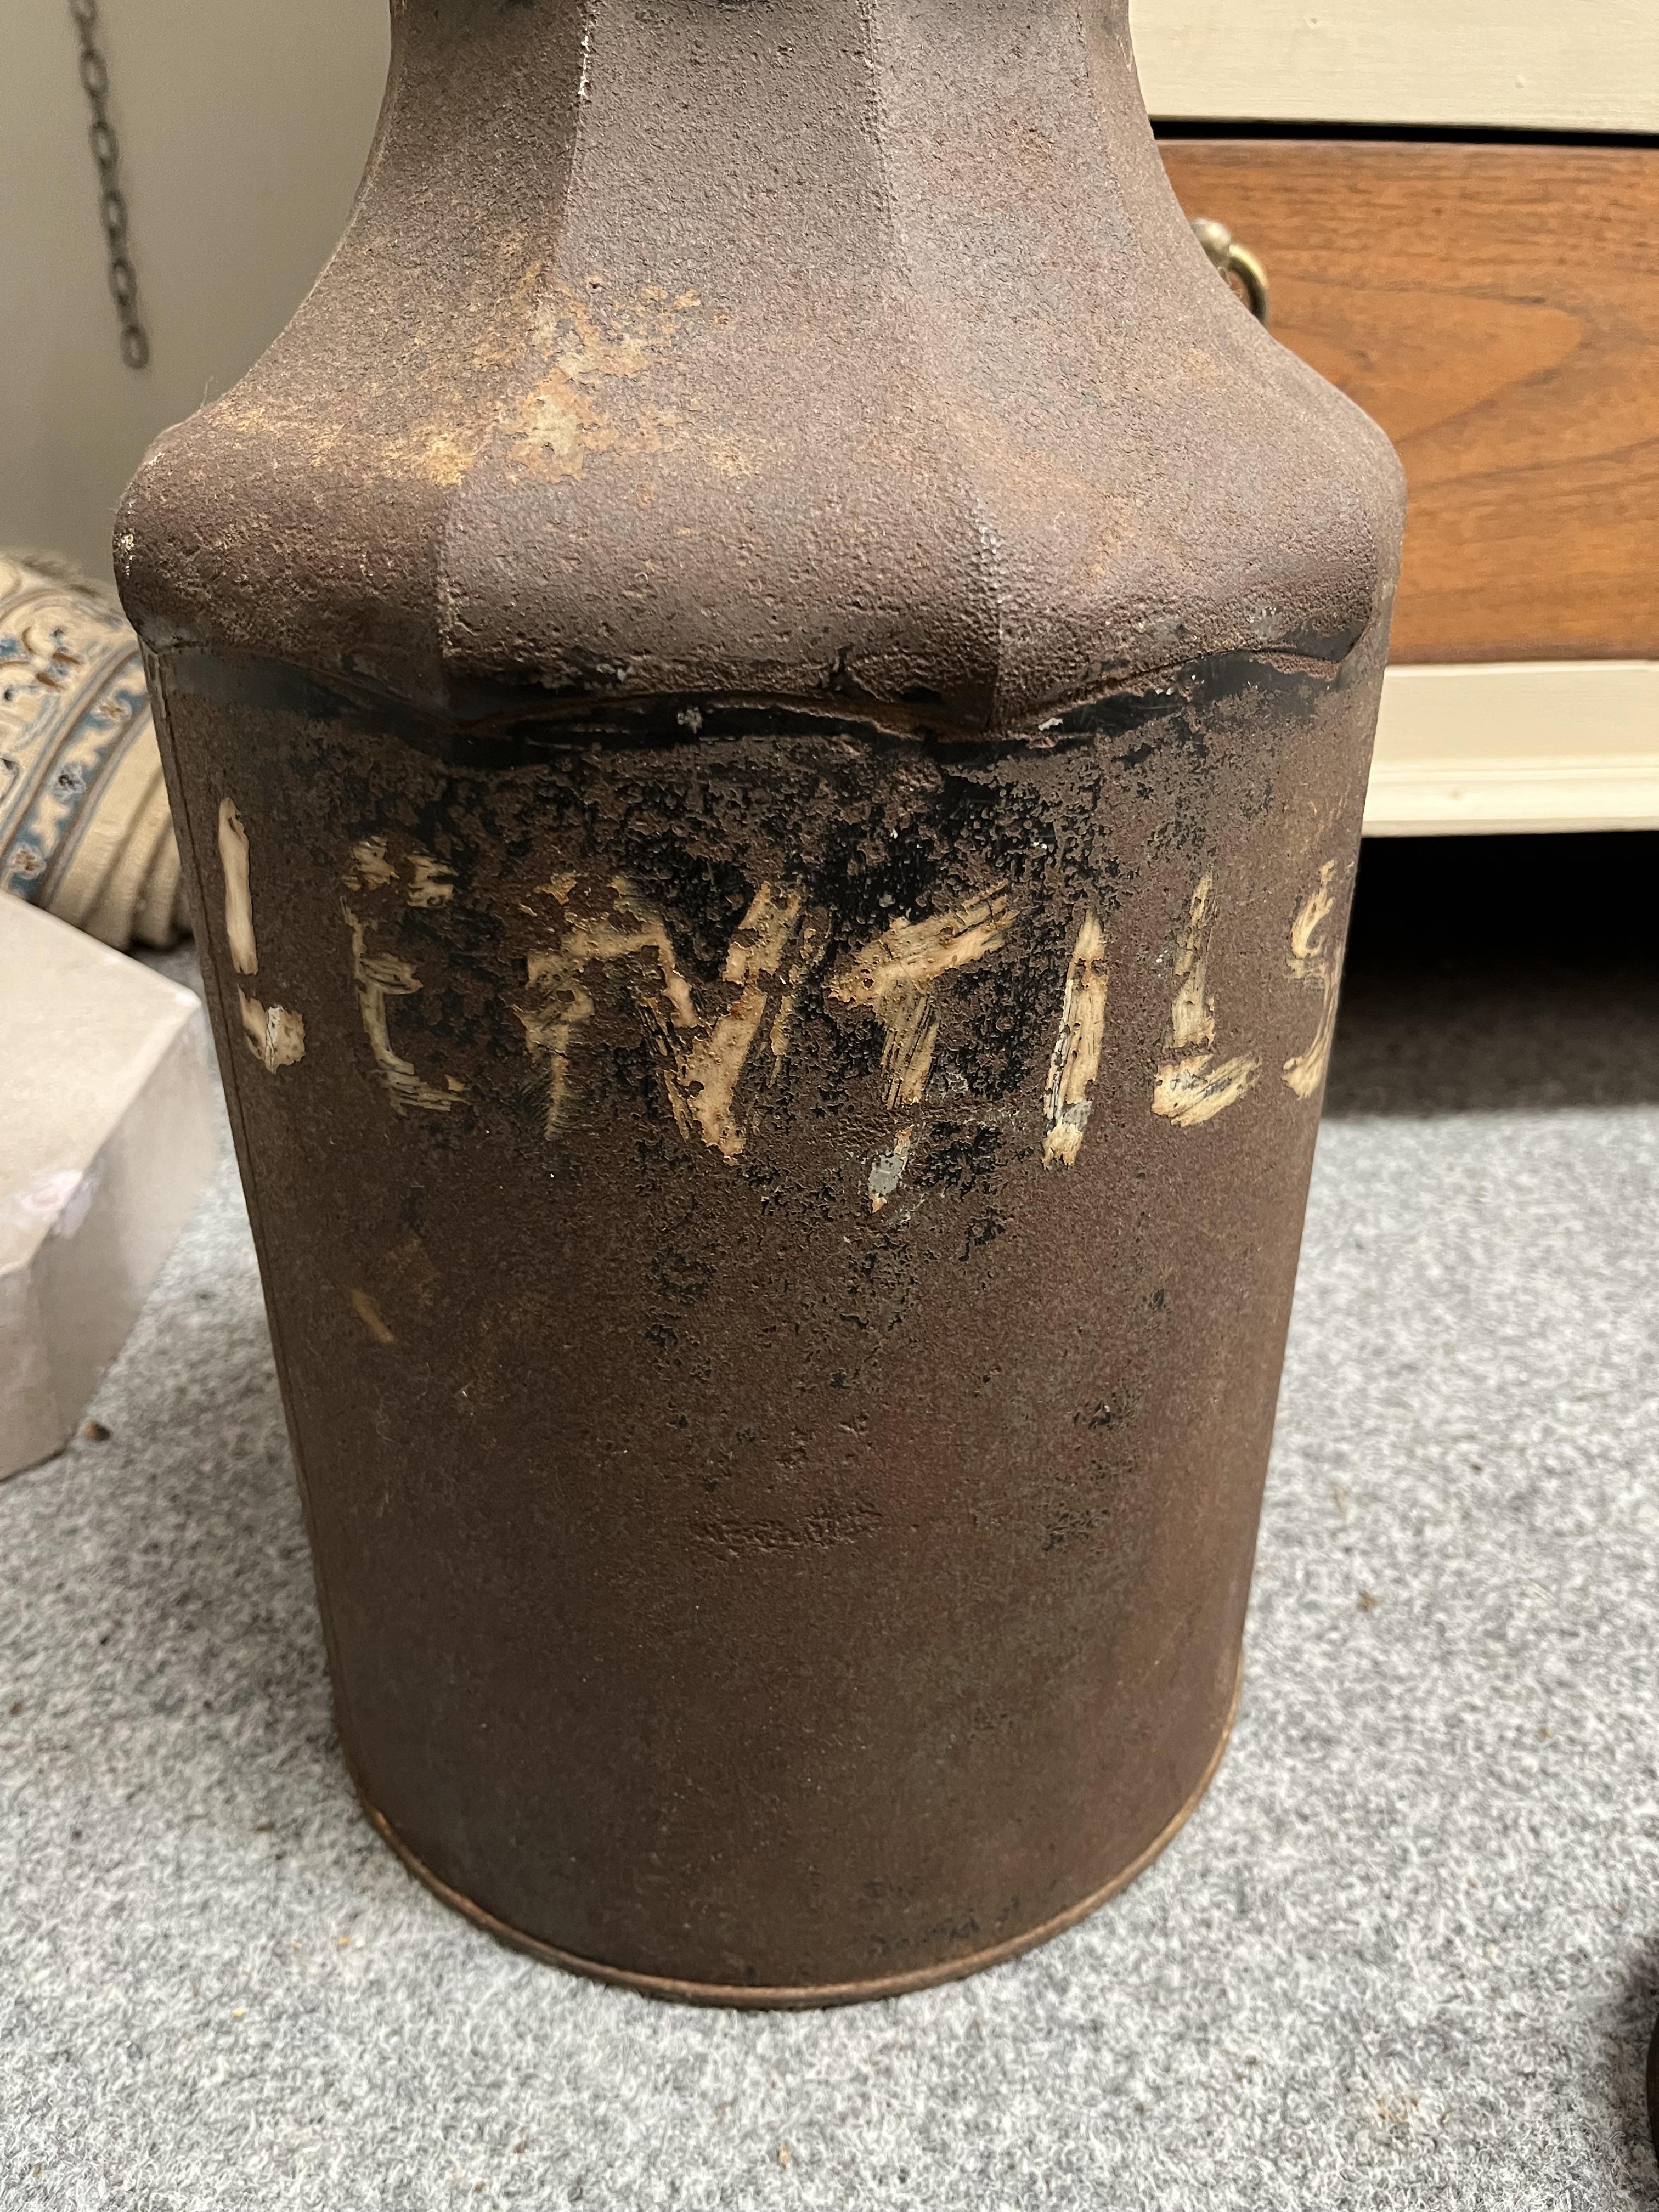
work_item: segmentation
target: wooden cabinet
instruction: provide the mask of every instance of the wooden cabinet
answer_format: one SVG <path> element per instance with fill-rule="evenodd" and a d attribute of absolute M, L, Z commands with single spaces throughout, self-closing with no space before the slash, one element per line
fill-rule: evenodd
<path fill-rule="evenodd" d="M 1273 332 L 1381 422 L 1400 449 L 1410 486 L 1410 520 L 1393 647 L 1397 663 L 1659 658 L 1659 149 L 1613 146 L 1468 143 L 1323 137 L 1166 140 L 1165 163 L 1187 212 L 1217 216 L 1265 263 L 1272 283 Z"/>
<path fill-rule="evenodd" d="M 1659 4 L 1650 0 L 1130 0 L 1142 84 L 1182 204 L 1222 221 L 1267 264 L 1277 335 L 1347 391 L 1395 437 L 1412 486 L 1407 560 L 1367 815 L 1371 832 L 1659 826 Z"/>

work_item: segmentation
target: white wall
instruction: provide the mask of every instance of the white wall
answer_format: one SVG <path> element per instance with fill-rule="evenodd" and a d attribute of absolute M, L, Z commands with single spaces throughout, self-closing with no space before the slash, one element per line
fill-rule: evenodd
<path fill-rule="evenodd" d="M 54 547 L 106 575 L 112 507 L 150 437 L 235 380 L 280 328 L 313 280 L 342 228 L 373 130 L 386 64 L 386 0 L 100 0 L 131 220 L 131 246 L 152 347 L 152 366 L 134 373 L 119 361 L 73 27 L 64 0 L 0 0 L 0 82 L 8 87 L 0 125 L 0 545 Z"/>

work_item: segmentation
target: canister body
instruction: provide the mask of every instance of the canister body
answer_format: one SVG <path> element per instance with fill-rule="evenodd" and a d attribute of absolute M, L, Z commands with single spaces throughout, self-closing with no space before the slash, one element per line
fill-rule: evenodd
<path fill-rule="evenodd" d="M 1233 1711 L 1257 1519 L 1334 1003 L 1384 642 L 1382 622 L 1340 664 L 1219 653 L 1084 703 L 1024 738 L 948 744 L 848 718 L 668 700 L 636 724 L 552 718 L 528 705 L 464 726 L 259 661 L 165 649 L 151 668 L 315 1558 L 343 1747 L 370 1813 L 422 1877 L 512 1941 L 668 1995 L 804 2003 L 890 1991 L 970 1970 L 1064 1925 L 1129 1876 L 1184 1818 L 1215 1765 Z"/>

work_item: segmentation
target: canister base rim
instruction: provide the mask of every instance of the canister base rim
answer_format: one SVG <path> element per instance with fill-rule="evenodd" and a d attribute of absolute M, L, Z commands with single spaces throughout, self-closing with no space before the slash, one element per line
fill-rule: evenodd
<path fill-rule="evenodd" d="M 623 1987 L 662 2001 L 745 2009 L 804 2009 L 832 2007 L 895 1996 L 973 1975 L 1037 1947 L 1075 1925 L 1118 1895 L 1160 1855 L 1187 1822 L 1212 1782 L 1231 1737 L 1243 1684 L 1243 1658 L 1223 1728 L 1195 1789 L 1149 1845 L 1108 1882 L 1046 1921 L 988 1948 L 898 1974 L 845 1983 L 787 1986 L 713 1984 L 652 1975 L 570 1953 L 507 1924 L 442 1880 L 406 1844 L 368 1796 L 353 1772 L 354 1785 L 370 1823 L 409 1871 L 440 1899 L 503 1945 L 586 1978 Z"/>

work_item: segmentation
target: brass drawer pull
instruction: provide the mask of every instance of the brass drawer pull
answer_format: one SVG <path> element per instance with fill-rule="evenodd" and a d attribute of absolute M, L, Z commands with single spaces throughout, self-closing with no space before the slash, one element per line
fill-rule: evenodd
<path fill-rule="evenodd" d="M 1193 218 L 1191 228 L 1213 265 L 1226 277 L 1237 276 L 1244 288 L 1248 306 L 1264 327 L 1269 321 L 1269 285 L 1265 268 L 1254 253 L 1237 242 L 1226 226 L 1211 217 Z"/>

